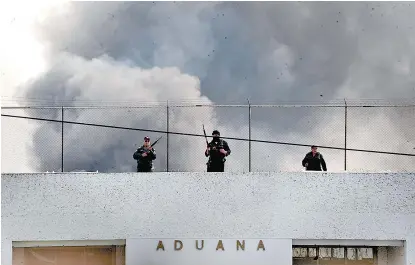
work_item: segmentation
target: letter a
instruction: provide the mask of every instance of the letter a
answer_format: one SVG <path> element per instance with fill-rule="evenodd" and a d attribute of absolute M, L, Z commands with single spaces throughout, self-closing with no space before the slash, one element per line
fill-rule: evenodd
<path fill-rule="evenodd" d="M 202 241 L 201 246 L 201 248 L 199 248 L 198 244 L 198 240 L 196 240 L 196 247 L 198 250 L 202 250 L 204 246 L 204 240 L 200 240 Z"/>
<path fill-rule="evenodd" d="M 242 245 L 238 239 L 237 242 L 237 249 L 238 251 L 240 247 L 243 251 L 245 248 L 245 240 L 241 241 L 243 242 Z"/>
<path fill-rule="evenodd" d="M 158 245 L 156 251 L 159 251 L 157 250 L 162 249 L 164 251 L 165 250 L 164 247 L 163 242 L 160 240 L 158 243 Z"/>
<path fill-rule="evenodd" d="M 265 248 L 263 243 L 261 239 L 258 244 L 257 251 L 261 248 L 263 249 L 264 252 L 265 250 Z"/>
<path fill-rule="evenodd" d="M 224 246 L 223 248 L 222 240 L 219 240 L 217 246 L 216 250 L 220 249 L 221 248 L 224 252 Z"/>
<path fill-rule="evenodd" d="M 174 243 L 174 249 L 177 251 L 181 250 L 183 248 L 183 244 L 182 241 L 178 240 L 175 240 Z M 178 249 L 177 244 L 178 242 L 180 245 L 180 246 Z"/>

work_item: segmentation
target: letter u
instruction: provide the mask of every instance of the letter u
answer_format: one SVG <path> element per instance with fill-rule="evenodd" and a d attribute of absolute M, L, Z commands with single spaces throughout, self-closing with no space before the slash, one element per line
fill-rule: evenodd
<path fill-rule="evenodd" d="M 196 247 L 198 250 L 202 250 L 204 246 L 204 240 L 200 240 L 202 241 L 201 246 L 201 248 L 199 248 L 198 240 L 196 240 Z"/>

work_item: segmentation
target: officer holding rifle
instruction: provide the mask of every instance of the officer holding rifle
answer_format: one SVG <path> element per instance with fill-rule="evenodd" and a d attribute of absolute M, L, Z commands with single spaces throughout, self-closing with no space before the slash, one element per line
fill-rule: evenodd
<path fill-rule="evenodd" d="M 147 136 L 145 137 L 144 138 L 144 144 L 138 149 L 137 149 L 133 155 L 133 159 L 137 160 L 137 172 L 152 172 L 153 170 L 153 162 L 156 158 L 156 153 L 154 148 L 153 147 L 158 141 L 161 137 L 155 141 L 151 146 L 150 142 L 150 138 Z"/>
<path fill-rule="evenodd" d="M 220 138 L 220 133 L 217 129 L 212 132 L 213 139 L 210 143 L 207 141 L 206 132 L 203 126 L 203 130 L 205 135 L 207 147 L 205 151 L 205 156 L 209 158 L 207 165 L 207 172 L 224 172 L 224 168 L 226 159 L 231 153 L 228 143 L 224 140 Z"/>

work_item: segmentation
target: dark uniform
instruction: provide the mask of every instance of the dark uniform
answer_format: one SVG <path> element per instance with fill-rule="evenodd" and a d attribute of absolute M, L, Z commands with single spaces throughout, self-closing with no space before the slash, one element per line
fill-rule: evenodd
<path fill-rule="evenodd" d="M 147 149 L 143 146 L 142 146 L 133 154 L 133 158 L 138 161 L 137 162 L 137 172 L 152 172 L 153 166 L 153 165 L 152 161 L 156 159 L 156 153 L 154 149 L 154 148 Z M 142 154 L 147 152 L 147 156 L 143 157 Z"/>
<path fill-rule="evenodd" d="M 306 170 L 311 171 L 322 171 L 321 166 L 325 172 L 327 169 L 325 161 L 322 154 L 318 152 L 314 155 L 314 157 L 312 152 L 308 152 L 302 162 L 303 167 L 306 167 Z M 307 166 L 305 165 L 308 164 Z"/>
<path fill-rule="evenodd" d="M 207 172 L 224 172 L 224 167 L 226 159 L 225 157 L 231 154 L 231 151 L 228 144 L 225 140 L 223 140 L 218 137 L 213 137 L 213 140 L 207 145 L 210 149 L 210 151 L 205 150 L 205 156 L 210 158 L 209 159 L 207 163 Z M 227 152 L 226 154 L 222 154 L 219 149 L 223 149 Z M 214 130 L 212 134 L 220 135 L 218 131 Z"/>

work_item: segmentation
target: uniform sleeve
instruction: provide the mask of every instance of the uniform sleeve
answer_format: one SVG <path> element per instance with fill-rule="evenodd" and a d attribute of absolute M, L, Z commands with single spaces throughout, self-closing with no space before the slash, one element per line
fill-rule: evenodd
<path fill-rule="evenodd" d="M 307 154 L 302 161 L 302 166 L 305 167 L 306 167 L 305 163 L 306 165 L 307 161 L 308 163 Z"/>
<path fill-rule="evenodd" d="M 149 154 L 151 159 L 154 160 L 156 159 L 156 152 L 154 148 L 151 150 L 150 150 Z"/>
<path fill-rule="evenodd" d="M 138 149 L 137 151 L 135 151 L 133 155 L 133 159 L 138 160 L 139 158 L 140 153 Z"/>
<path fill-rule="evenodd" d="M 225 140 L 223 143 L 223 147 L 225 151 L 227 151 L 226 157 L 227 156 L 231 154 L 231 151 L 227 142 Z"/>
<path fill-rule="evenodd" d="M 209 153 L 206 149 L 205 151 L 205 156 L 208 157 L 209 155 Z M 211 147 L 210 142 L 207 147 L 210 147 L 210 145 Z"/>
<path fill-rule="evenodd" d="M 323 171 L 327 171 L 327 169 L 325 161 L 323 157 L 324 156 L 320 154 L 320 160 L 323 170 Z"/>

